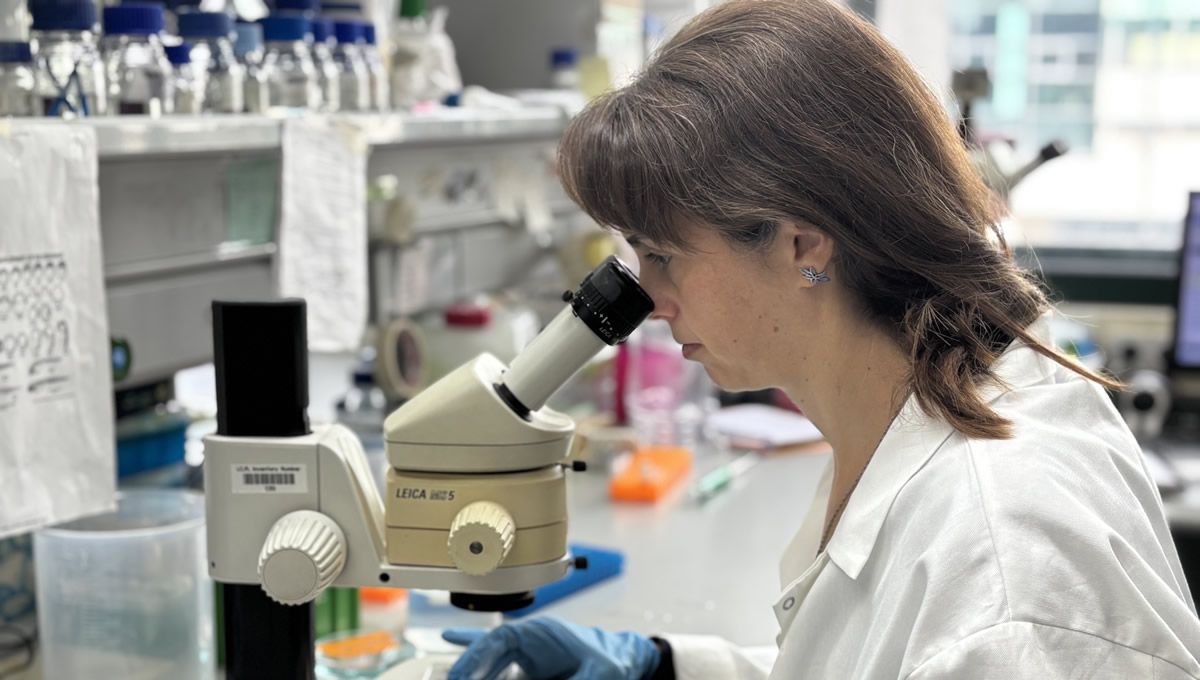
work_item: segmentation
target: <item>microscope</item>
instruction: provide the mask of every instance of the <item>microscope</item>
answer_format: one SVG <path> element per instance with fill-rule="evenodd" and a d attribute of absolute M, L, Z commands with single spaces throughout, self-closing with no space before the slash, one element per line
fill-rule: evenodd
<path fill-rule="evenodd" d="M 389 464 L 386 499 L 379 496 L 359 440 L 340 424 L 310 429 L 307 420 L 307 355 L 304 301 L 212 303 L 219 416 L 217 434 L 205 437 L 205 481 L 209 572 L 222 586 L 227 678 L 310 678 L 314 674 L 311 602 L 329 586 L 387 586 L 450 591 L 453 605 L 477 611 L 509 611 L 531 605 L 535 588 L 561 579 L 574 564 L 568 550 L 565 471 L 575 426 L 570 418 L 545 406 L 548 399 L 604 346 L 622 342 L 652 311 L 653 303 L 626 265 L 611 256 L 585 278 L 576 291 L 564 293 L 565 309 L 507 366 L 489 354 L 478 355 L 388 415 L 383 426 Z"/>

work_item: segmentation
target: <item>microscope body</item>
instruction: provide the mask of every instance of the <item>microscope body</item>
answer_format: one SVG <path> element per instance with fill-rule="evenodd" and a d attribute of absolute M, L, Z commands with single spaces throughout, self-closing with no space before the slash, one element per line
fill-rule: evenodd
<path fill-rule="evenodd" d="M 512 412 L 492 388 L 506 366 L 487 353 L 467 363 L 391 415 L 384 425 L 389 461 L 387 498 L 380 499 L 358 437 L 341 425 L 326 426 L 298 438 L 207 436 L 205 465 L 210 571 L 214 581 L 261 585 L 273 599 L 287 605 L 312 601 L 326 586 L 387 586 L 447 590 L 502 609 L 522 607 L 532 589 L 561 578 L 568 570 L 565 462 L 575 427 L 569 418 L 545 407 L 523 419 Z"/>

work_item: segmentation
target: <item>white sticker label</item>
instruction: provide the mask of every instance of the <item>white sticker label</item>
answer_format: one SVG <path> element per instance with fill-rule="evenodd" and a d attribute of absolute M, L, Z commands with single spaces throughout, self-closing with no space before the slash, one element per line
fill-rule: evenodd
<path fill-rule="evenodd" d="M 307 493 L 307 465 L 273 465 L 251 464 L 234 464 L 232 468 L 232 492 L 236 494 L 257 493 Z"/>

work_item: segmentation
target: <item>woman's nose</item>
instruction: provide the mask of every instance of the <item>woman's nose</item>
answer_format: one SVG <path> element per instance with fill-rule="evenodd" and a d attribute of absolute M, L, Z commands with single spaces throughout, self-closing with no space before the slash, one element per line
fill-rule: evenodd
<path fill-rule="evenodd" d="M 677 303 L 668 295 L 663 292 L 660 287 L 643 283 L 643 287 L 651 298 L 654 304 L 654 309 L 650 315 L 651 319 L 671 320 L 677 315 L 678 309 Z"/>

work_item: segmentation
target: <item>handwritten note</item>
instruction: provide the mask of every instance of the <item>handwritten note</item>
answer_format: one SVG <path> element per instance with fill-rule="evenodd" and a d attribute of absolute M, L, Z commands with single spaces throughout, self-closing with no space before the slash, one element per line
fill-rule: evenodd
<path fill-rule="evenodd" d="M 307 299 L 309 349 L 321 352 L 341 352 L 358 350 L 366 324 L 368 304 L 367 264 L 366 168 L 367 142 L 364 133 L 350 123 L 317 118 L 287 119 L 283 129 L 282 164 L 282 199 L 279 233 L 279 274 L 281 295 Z"/>
<path fill-rule="evenodd" d="M 0 200 L 0 508 L 0 538 L 111 509 L 115 499 L 115 464 L 110 357 L 100 242 L 95 134 L 89 128 L 22 121 L 0 127 L 0 185 L 13 200 Z"/>

